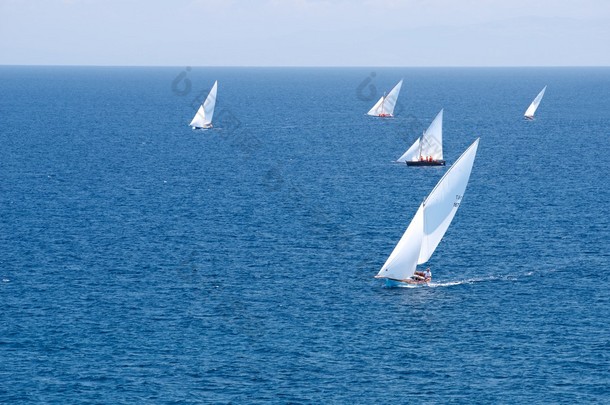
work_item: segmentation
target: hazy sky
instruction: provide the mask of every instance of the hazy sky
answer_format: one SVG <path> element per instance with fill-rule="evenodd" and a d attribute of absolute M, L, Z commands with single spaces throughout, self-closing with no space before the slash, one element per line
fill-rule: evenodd
<path fill-rule="evenodd" d="M 0 64 L 142 65 L 201 66 L 550 66 L 610 65 L 610 0 L 604 0 L 259 0 L 0 0 Z"/>

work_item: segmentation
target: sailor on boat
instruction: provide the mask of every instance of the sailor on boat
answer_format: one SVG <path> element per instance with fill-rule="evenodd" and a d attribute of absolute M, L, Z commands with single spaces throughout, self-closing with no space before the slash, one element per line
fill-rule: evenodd
<path fill-rule="evenodd" d="M 422 281 L 427 282 L 431 281 L 431 276 L 432 278 L 430 267 L 429 267 L 424 271 L 416 271 L 412 277 L 411 278 L 416 281 Z"/>

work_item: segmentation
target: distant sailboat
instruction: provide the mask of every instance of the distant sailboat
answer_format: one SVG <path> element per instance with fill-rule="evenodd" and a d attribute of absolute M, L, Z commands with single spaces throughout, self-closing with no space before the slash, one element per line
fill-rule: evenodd
<path fill-rule="evenodd" d="M 426 263 L 431 257 L 447 230 L 462 200 L 471 172 L 478 147 L 479 139 L 477 139 L 458 159 L 448 170 L 428 196 L 422 203 L 407 229 L 385 263 L 375 278 L 385 279 L 386 286 L 415 285 L 427 284 L 431 279 L 422 280 L 417 271 L 417 265 Z"/>
<path fill-rule="evenodd" d="M 211 90 L 203 104 L 199 108 L 195 116 L 189 125 L 194 129 L 207 129 L 212 128 L 212 120 L 216 101 L 217 87 L 217 82 L 216 80 Z"/>
<path fill-rule="evenodd" d="M 534 115 L 544 95 L 547 86 L 545 86 L 536 97 L 525 112 L 524 117 L 529 120 L 533 120 L 534 119 Z"/>
<path fill-rule="evenodd" d="M 400 80 L 400 82 L 386 95 L 385 93 L 375 105 L 371 109 L 367 114 L 371 116 L 384 117 L 393 117 L 393 113 L 402 84 L 404 80 Z"/>
<path fill-rule="evenodd" d="M 443 158 L 442 133 L 443 109 L 437 115 L 428 128 L 402 156 L 396 162 L 405 163 L 410 166 L 445 166 L 445 161 Z"/>

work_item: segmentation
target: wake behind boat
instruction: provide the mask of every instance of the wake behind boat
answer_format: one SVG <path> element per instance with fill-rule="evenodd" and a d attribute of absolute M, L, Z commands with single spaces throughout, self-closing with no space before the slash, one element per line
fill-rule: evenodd
<path fill-rule="evenodd" d="M 449 227 L 454 216 L 461 203 L 471 172 L 478 147 L 479 139 L 477 139 L 458 159 L 448 170 L 425 200 L 421 204 L 407 229 L 375 278 L 384 279 L 387 287 L 404 286 L 419 286 L 428 284 L 431 280 L 432 276 L 417 270 L 417 265 L 426 263 L 432 255 Z"/>
<path fill-rule="evenodd" d="M 445 161 L 443 158 L 442 133 L 443 109 L 441 109 L 426 131 L 415 142 L 396 162 L 405 163 L 409 166 L 445 166 Z"/>
<path fill-rule="evenodd" d="M 529 120 L 533 120 L 534 119 L 534 115 L 544 95 L 547 86 L 545 86 L 536 97 L 532 102 L 524 114 L 525 119 Z"/>
<path fill-rule="evenodd" d="M 190 124 L 189 124 L 194 130 L 199 129 L 209 129 L 213 127 L 212 122 L 215 107 L 217 90 L 217 82 L 216 80 L 210 92 L 204 102 L 199 108 L 196 114 Z"/>
<path fill-rule="evenodd" d="M 375 105 L 371 109 L 366 115 L 381 117 L 393 117 L 393 113 L 403 81 L 402 78 L 397 85 L 386 95 L 385 93 Z"/>

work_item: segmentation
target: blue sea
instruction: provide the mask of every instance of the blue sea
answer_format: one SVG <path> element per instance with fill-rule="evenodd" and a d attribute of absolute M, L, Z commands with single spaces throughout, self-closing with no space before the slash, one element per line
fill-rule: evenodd
<path fill-rule="evenodd" d="M 0 403 L 365 403 L 609 403 L 610 395 L 610 68 L 210 68 L 36 67 L 0 66 Z M 429 262 L 434 275 L 433 287 L 388 289 L 375 277 L 423 200 L 452 163 L 479 136 L 481 141 L 470 180 L 457 216 Z M 444 149 L 448 167 L 414 168 L 394 162 L 427 127 L 444 107 Z M 213 130 L 194 131 L 187 125 L 215 80 L 219 80 Z M 404 82 L 393 120 L 365 116 L 377 99 L 403 78 Z M 524 110 L 545 85 L 549 85 L 533 122 L 523 120 Z"/>

